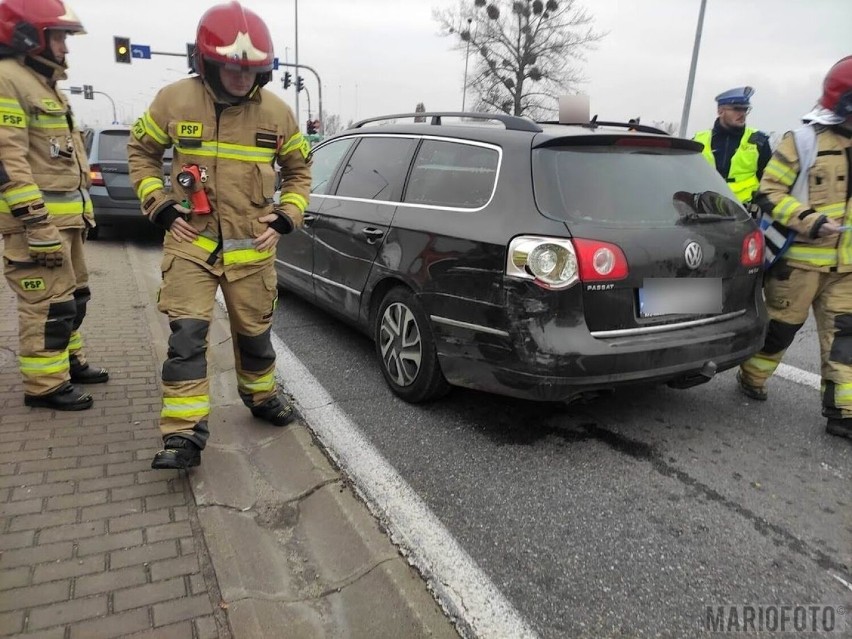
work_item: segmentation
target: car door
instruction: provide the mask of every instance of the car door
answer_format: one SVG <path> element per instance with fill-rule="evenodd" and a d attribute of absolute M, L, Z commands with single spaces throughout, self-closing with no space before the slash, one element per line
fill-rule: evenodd
<path fill-rule="evenodd" d="M 362 137 L 353 151 L 345 160 L 334 193 L 327 196 L 315 226 L 314 253 L 314 281 L 316 301 L 329 309 L 357 322 L 362 294 L 372 265 L 388 231 L 402 193 L 403 183 L 417 142 L 416 138 L 408 137 L 375 135 Z"/>
<path fill-rule="evenodd" d="M 308 206 L 304 213 L 304 227 L 281 237 L 276 250 L 276 268 L 279 284 L 299 292 L 312 300 L 314 295 L 313 272 L 314 248 L 314 225 L 327 193 L 333 184 L 341 162 L 354 143 L 355 138 L 341 138 L 317 147 L 312 152 L 312 183 Z"/>

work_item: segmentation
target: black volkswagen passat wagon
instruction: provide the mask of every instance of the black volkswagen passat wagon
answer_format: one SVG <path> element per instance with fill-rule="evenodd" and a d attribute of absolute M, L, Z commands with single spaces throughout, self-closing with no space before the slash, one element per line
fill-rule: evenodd
<path fill-rule="evenodd" d="M 630 132 L 627 124 L 591 122 L 582 126 L 540 123 L 509 115 L 433 113 L 396 115 L 364 121 L 313 148 L 313 188 L 303 229 L 281 238 L 277 251 L 278 283 L 366 331 L 374 339 L 380 367 L 392 391 L 409 402 L 422 402 L 442 395 L 453 385 L 537 400 L 569 400 L 584 393 L 642 381 L 689 387 L 709 380 L 718 372 L 737 365 L 761 348 L 766 319 L 761 292 L 762 234 L 715 170 L 702 158 L 700 145 L 645 126 Z M 412 117 L 427 118 L 426 123 L 397 123 Z"/>

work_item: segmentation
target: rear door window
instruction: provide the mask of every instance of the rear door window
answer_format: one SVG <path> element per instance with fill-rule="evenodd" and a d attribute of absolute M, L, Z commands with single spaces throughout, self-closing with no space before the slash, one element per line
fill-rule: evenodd
<path fill-rule="evenodd" d="M 403 201 L 407 203 L 456 208 L 480 208 L 489 201 L 494 189 L 500 157 L 496 149 L 475 145 L 448 141 L 427 139 L 423 141 L 414 163 Z"/>
<path fill-rule="evenodd" d="M 98 143 L 98 159 L 100 162 L 109 161 L 126 162 L 128 159 L 127 146 L 129 139 L 129 131 L 102 131 L 99 136 Z"/>
<path fill-rule="evenodd" d="M 724 209 L 722 216 L 746 219 L 747 215 L 733 198 L 724 180 L 699 152 L 675 149 L 661 149 L 609 146 L 542 147 L 533 151 L 533 174 L 536 200 L 540 209 L 549 216 L 566 221 L 584 221 L 614 225 L 651 226 L 678 220 L 683 216 L 683 202 L 687 200 L 701 201 L 711 199 Z"/>
<path fill-rule="evenodd" d="M 409 138 L 383 137 L 366 137 L 361 139 L 345 166 L 336 192 L 337 196 L 370 200 L 391 201 L 398 201 L 402 191 L 403 182 L 410 163 L 410 159 L 416 140 Z"/>

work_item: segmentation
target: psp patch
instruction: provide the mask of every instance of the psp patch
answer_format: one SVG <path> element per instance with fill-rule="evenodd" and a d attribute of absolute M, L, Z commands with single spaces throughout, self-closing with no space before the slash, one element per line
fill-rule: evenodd
<path fill-rule="evenodd" d="M 55 100 L 49 98 L 41 99 L 41 102 L 46 111 L 52 112 L 57 111 L 64 111 L 65 110 L 63 105 Z"/>
<path fill-rule="evenodd" d="M 135 121 L 132 128 L 132 132 L 135 138 L 140 140 L 144 137 L 146 133 L 146 129 L 143 121 L 141 117 Z"/>
<path fill-rule="evenodd" d="M 177 123 L 177 137 L 182 138 L 201 138 L 203 127 L 201 122 L 187 121 L 181 121 Z"/>
<path fill-rule="evenodd" d="M 26 128 L 26 121 L 23 112 L 16 111 L 0 110 L 0 126 L 5 126 L 19 128 Z"/>
<path fill-rule="evenodd" d="M 43 278 L 27 278 L 20 280 L 21 288 L 25 291 L 41 291 L 46 289 L 46 285 Z"/>

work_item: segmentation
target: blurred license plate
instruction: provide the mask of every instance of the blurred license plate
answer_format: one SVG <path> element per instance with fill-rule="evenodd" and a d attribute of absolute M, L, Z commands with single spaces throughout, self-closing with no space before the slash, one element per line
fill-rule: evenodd
<path fill-rule="evenodd" d="M 643 287 L 638 289 L 639 297 L 639 317 L 647 317 L 672 314 L 717 314 L 722 312 L 722 278 L 646 278 L 643 283 Z"/>

